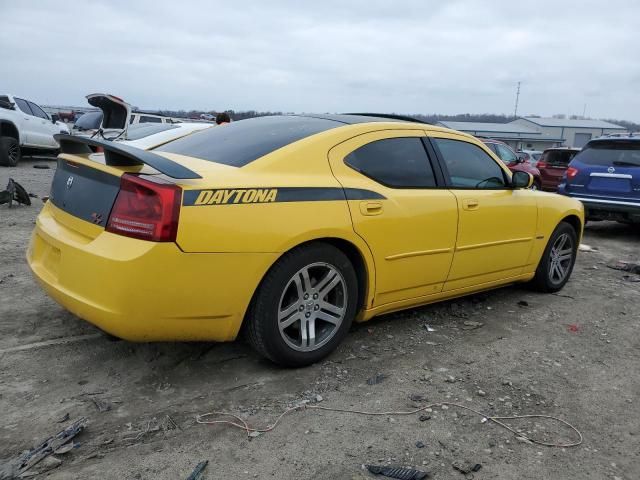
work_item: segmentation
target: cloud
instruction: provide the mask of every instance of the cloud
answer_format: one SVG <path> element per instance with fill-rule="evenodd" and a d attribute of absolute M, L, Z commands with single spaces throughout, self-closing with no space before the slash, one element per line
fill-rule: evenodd
<path fill-rule="evenodd" d="M 98 91 L 112 92 L 143 108 L 247 109 L 318 112 L 367 111 L 414 113 L 513 112 L 516 83 L 522 81 L 519 112 L 546 115 L 557 113 L 580 114 L 586 103 L 589 116 L 640 120 L 636 89 L 640 71 L 640 57 L 633 54 L 640 35 L 632 19 L 640 18 L 640 3 L 611 0 L 604 9 L 599 2 L 540 0 L 534 4 L 509 1 L 451 0 L 446 2 L 404 1 L 345 1 L 299 2 L 292 0 L 216 2 L 210 1 L 53 1 L 15 2 L 0 0 L 0 15 L 7 20 L 0 31 L 3 54 L 3 82 L 7 90 L 42 103 L 83 105 L 85 94 Z"/>

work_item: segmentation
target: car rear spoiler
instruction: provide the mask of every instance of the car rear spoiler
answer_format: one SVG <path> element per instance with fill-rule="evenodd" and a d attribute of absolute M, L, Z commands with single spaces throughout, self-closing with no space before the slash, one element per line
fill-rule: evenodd
<path fill-rule="evenodd" d="M 100 147 L 104 150 L 105 160 L 105 164 L 113 166 L 132 166 L 145 164 L 172 178 L 181 179 L 198 179 L 202 178 L 200 175 L 178 163 L 151 152 L 115 142 L 106 140 L 102 140 L 65 134 L 55 134 L 54 137 L 60 145 L 60 153 L 79 154 L 93 153 L 90 146 Z"/>

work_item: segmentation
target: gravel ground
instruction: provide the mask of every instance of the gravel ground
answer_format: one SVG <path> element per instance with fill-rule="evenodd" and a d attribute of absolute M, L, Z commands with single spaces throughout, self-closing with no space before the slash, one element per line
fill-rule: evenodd
<path fill-rule="evenodd" d="M 88 428 L 77 437 L 78 448 L 57 456 L 63 463 L 40 476 L 52 479 L 185 479 L 199 461 L 209 460 L 205 478 L 371 479 L 362 464 L 409 466 L 430 472 L 434 479 L 640 479 L 640 352 L 640 284 L 624 278 L 626 273 L 606 267 L 619 260 L 640 262 L 639 231 L 613 222 L 588 225 L 583 242 L 598 250 L 580 253 L 571 281 L 558 295 L 541 295 L 518 286 L 385 316 L 355 327 L 341 347 L 325 361 L 302 370 L 279 369 L 256 356 L 245 344 L 130 343 L 111 339 L 59 307 L 37 287 L 23 258 L 41 201 L 35 198 L 33 207 L 0 208 L 0 458 L 14 457 L 83 415 L 88 419 Z M 549 414 L 567 420 L 584 434 L 584 444 L 574 448 L 550 448 L 518 441 L 513 434 L 463 409 L 438 407 L 421 415 L 369 417 L 313 410 L 295 412 L 284 418 L 274 431 L 252 438 L 229 426 L 196 424 L 196 414 L 217 410 L 232 411 L 257 426 L 271 423 L 284 409 L 303 400 L 323 406 L 399 411 L 443 401 L 460 403 L 491 415 Z M 13 177 L 38 196 L 47 195 L 56 162 L 44 159 L 25 159 L 18 168 L 0 168 L 0 187 Z M 508 422 L 536 438 L 554 442 L 576 439 L 570 430 L 548 420 L 533 419 Z M 479 471 L 465 476 L 451 467 L 456 461 L 483 465 Z M 47 171 L 32 168 L 35 163 L 50 165 Z"/>

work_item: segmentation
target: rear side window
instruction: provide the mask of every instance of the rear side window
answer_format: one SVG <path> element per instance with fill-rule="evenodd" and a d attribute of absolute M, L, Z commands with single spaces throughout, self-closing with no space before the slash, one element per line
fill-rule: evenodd
<path fill-rule="evenodd" d="M 16 103 L 21 111 L 29 115 L 35 115 L 32 111 L 28 104 L 28 102 L 22 99 L 15 97 L 17 98 L 14 98 Z"/>
<path fill-rule="evenodd" d="M 394 138 L 375 141 L 359 148 L 348 155 L 345 159 L 345 163 L 362 174 L 386 186 L 397 188 L 427 188 L 436 186 L 434 174 L 426 151 L 420 138 L 411 137 L 409 138 Z"/>
<path fill-rule="evenodd" d="M 640 167 L 640 141 L 612 141 L 610 142 L 600 142 L 589 144 L 575 157 L 577 161 L 590 165 L 632 167 Z"/>
<path fill-rule="evenodd" d="M 315 134 L 344 125 L 344 123 L 320 118 L 296 116 L 273 116 L 261 117 L 243 120 L 201 131 L 182 138 L 159 147 L 154 151 L 180 154 L 232 166 L 241 167 L 257 159 L 289 144 Z M 299 158 L 302 163 L 305 158 Z"/>
<path fill-rule="evenodd" d="M 544 153 L 542 160 L 552 166 L 559 166 L 566 167 L 577 153 L 576 151 L 563 150 L 549 150 Z"/>
<path fill-rule="evenodd" d="M 482 149 L 476 145 L 467 142 L 449 139 L 433 138 L 434 143 L 438 149 L 443 159 L 449 175 L 452 187 L 471 189 L 497 189 L 506 187 L 505 175 L 501 167 Z"/>

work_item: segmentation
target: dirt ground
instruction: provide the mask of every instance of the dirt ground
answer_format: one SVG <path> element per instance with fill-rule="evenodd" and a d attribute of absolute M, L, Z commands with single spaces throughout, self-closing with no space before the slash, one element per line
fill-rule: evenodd
<path fill-rule="evenodd" d="M 144 345 L 112 340 L 54 303 L 36 285 L 23 258 L 41 199 L 34 199 L 33 207 L 0 208 L 0 458 L 13 458 L 83 415 L 89 422 L 72 452 L 57 455 L 63 464 L 42 475 L 50 479 L 185 479 L 200 460 L 209 460 L 204 479 L 370 479 L 362 464 L 410 466 L 430 472 L 434 479 L 640 479 L 640 307 L 640 284 L 624 278 L 626 273 L 606 267 L 617 260 L 640 261 L 639 231 L 613 222 L 588 225 L 583 242 L 599 250 L 580 253 L 571 281 L 558 295 L 541 295 L 521 285 L 386 316 L 355 326 L 343 345 L 325 361 L 303 370 L 280 369 L 259 358 L 244 343 L 222 344 L 157 343 Z M 469 412 L 452 406 L 410 416 L 388 415 L 372 417 L 312 410 L 293 412 L 274 431 L 252 438 L 232 427 L 196 424 L 196 415 L 215 410 L 234 412 L 256 425 L 270 424 L 284 409 L 305 400 L 317 405 L 372 410 L 408 410 L 431 402 L 454 401 L 492 415 L 549 414 L 570 422 L 584 434 L 583 445 L 573 448 L 550 448 L 518 441 L 513 434 Z M 12 177 L 38 196 L 47 194 L 56 163 L 42 159 L 25 159 L 18 168 L 0 168 L 0 188 Z M 531 419 L 509 422 L 534 437 L 554 442 L 575 440 L 575 433 L 551 421 Z M 455 461 L 483 465 L 479 471 L 465 476 L 451 467 Z M 34 164 L 47 164 L 51 169 L 33 169 Z M 465 326 L 464 322 L 482 322 L 480 327 Z M 377 375 L 380 382 L 366 382 Z"/>

